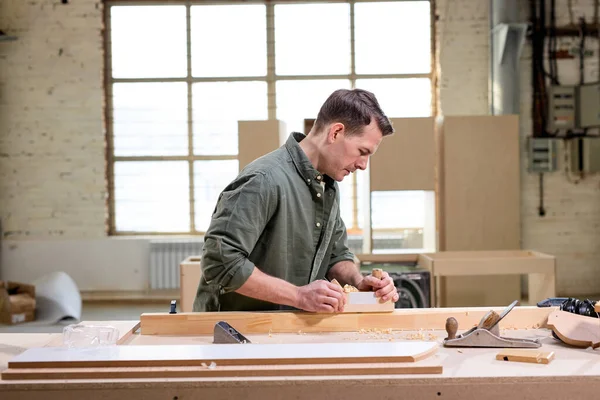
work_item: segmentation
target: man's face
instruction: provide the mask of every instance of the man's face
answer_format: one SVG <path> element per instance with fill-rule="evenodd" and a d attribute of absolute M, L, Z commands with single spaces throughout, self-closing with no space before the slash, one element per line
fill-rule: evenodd
<path fill-rule="evenodd" d="M 373 118 L 370 124 L 364 127 L 362 131 L 356 134 L 348 136 L 343 129 L 337 134 L 332 142 L 328 152 L 327 175 L 339 182 L 358 169 L 365 170 L 370 156 L 375 153 L 383 137 L 382 133 Z"/>

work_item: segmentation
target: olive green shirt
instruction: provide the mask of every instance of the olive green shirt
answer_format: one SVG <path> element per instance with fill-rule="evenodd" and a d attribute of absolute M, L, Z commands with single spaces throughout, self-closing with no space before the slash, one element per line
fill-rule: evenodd
<path fill-rule="evenodd" d="M 348 250 L 346 228 L 340 216 L 339 189 L 335 180 L 318 172 L 298 144 L 306 135 L 294 132 L 280 148 L 256 160 L 243 169 L 235 180 L 228 185 L 220 195 L 209 227 L 205 235 L 201 263 L 202 274 L 194 304 L 193 311 L 232 311 L 277 310 L 285 307 L 235 293 L 247 280 L 256 266 L 265 273 L 299 286 L 324 278 L 331 267 L 341 261 L 354 259 L 354 254 Z"/>

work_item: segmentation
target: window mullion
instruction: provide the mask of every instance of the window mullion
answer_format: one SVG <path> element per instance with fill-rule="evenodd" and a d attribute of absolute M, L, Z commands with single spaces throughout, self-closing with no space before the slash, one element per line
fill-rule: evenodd
<path fill-rule="evenodd" d="M 194 173 L 194 161 L 193 157 L 194 153 L 193 132 L 193 109 L 192 86 L 192 80 L 191 43 L 191 8 L 190 1 L 186 1 L 186 30 L 187 52 L 187 71 L 186 75 L 187 87 L 187 94 L 188 106 L 187 110 L 188 128 L 188 154 L 189 158 L 188 162 L 189 184 L 189 200 L 190 222 L 190 232 L 195 232 L 195 198 L 194 194 L 195 190 Z"/>
<path fill-rule="evenodd" d="M 272 120 L 276 119 L 276 86 L 275 63 L 275 29 L 274 4 L 270 2 L 266 2 L 266 14 L 267 56 L 267 85 L 268 107 L 268 119 Z"/>

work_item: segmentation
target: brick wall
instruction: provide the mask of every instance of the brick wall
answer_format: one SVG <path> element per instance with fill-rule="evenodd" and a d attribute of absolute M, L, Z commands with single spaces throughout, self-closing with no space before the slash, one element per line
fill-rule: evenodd
<path fill-rule="evenodd" d="M 570 182 L 564 170 L 563 142 L 559 143 L 559 171 L 544 175 L 544 201 L 547 214 L 543 217 L 538 216 L 539 194 L 539 175 L 527 173 L 526 137 L 532 133 L 531 118 L 531 49 L 528 42 L 523 49 L 520 70 L 521 97 L 522 173 L 522 247 L 549 253 L 557 256 L 557 290 L 560 296 L 586 296 L 600 293 L 600 176 L 589 176 L 577 183 Z M 437 41 L 441 75 L 439 85 L 439 104 L 444 115 L 489 114 L 488 102 L 489 2 L 462 0 L 437 0 L 437 12 L 439 16 Z M 578 66 L 576 60 L 560 60 L 558 64 L 561 84 L 576 84 L 578 80 Z M 586 60 L 586 82 L 598 81 L 598 41 L 589 39 L 587 48 L 593 50 L 594 57 Z M 574 1 L 572 11 L 574 22 L 582 15 L 590 22 L 594 14 L 592 1 Z M 562 26 L 571 23 L 568 2 L 558 1 L 557 25 Z M 559 40 L 559 46 L 570 48 L 579 44 L 577 39 Z"/>
<path fill-rule="evenodd" d="M 100 0 L 77 0 L 64 5 L 55 0 L 0 0 L 0 29 L 19 38 L 15 42 L 0 42 L 0 215 L 3 224 L 4 238 L 101 237 L 105 231 L 105 167 L 103 115 L 102 106 L 103 98 L 102 5 Z"/>

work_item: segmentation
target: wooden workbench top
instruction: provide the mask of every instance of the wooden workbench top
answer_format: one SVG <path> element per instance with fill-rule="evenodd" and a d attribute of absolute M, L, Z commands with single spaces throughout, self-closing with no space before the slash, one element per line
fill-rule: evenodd
<path fill-rule="evenodd" d="M 386 393 L 391 397 L 398 392 L 418 396 L 431 392 L 433 397 L 469 399 L 483 396 L 487 399 L 498 399 L 517 394 L 523 399 L 534 398 L 580 398 L 593 389 L 597 395 L 600 390 L 600 354 L 599 350 L 572 348 L 554 339 L 548 329 L 501 330 L 501 335 L 519 338 L 540 338 L 542 351 L 555 351 L 555 358 L 548 364 L 538 364 L 500 361 L 495 358 L 500 349 L 447 348 L 440 345 L 447 332 L 438 330 L 416 331 L 394 331 L 387 333 L 380 331 L 311 334 L 300 332 L 293 334 L 263 334 L 245 335 L 254 343 L 375 342 L 409 340 L 432 340 L 440 343 L 439 351 L 433 357 L 442 364 L 444 369 L 442 375 L 388 375 L 373 377 L 358 376 L 330 377 L 205 378 L 96 380 L 49 381 L 0 381 L 0 391 L 2 399 L 48 398 L 48 391 L 64 394 L 64 390 L 93 390 L 94 395 L 85 400 L 115 398 L 132 394 L 150 399 L 184 399 L 183 394 L 196 395 L 199 390 L 215 399 L 243 396 L 245 400 L 272 398 L 282 398 L 282 386 L 291 386 L 315 400 L 322 398 L 340 398 L 343 391 L 345 400 L 368 397 L 373 390 L 378 390 L 382 396 Z M 44 346 L 50 343 L 55 343 L 60 334 L 0 334 L 0 369 L 6 369 L 8 360 L 28 348 Z M 212 341 L 212 336 L 159 336 L 134 333 L 122 345 L 206 344 Z M 496 397 L 496 393 L 503 393 L 502 397 Z M 362 387 L 370 387 L 366 393 Z M 561 393 L 564 397 L 552 397 Z"/>

